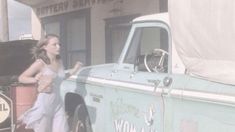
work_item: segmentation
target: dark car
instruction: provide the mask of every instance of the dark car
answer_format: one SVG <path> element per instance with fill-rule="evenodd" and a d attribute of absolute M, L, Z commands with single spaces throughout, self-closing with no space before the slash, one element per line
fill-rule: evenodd
<path fill-rule="evenodd" d="M 35 40 L 15 40 L 17 41 L 0 42 L 0 86 L 10 85 L 8 84 L 12 82 L 12 81 L 16 81 L 17 76 L 21 73 L 32 63 L 33 59 L 31 53 L 31 48 L 38 42 Z"/>
<path fill-rule="evenodd" d="M 0 131 L 10 130 L 11 128 L 12 132 L 14 130 L 13 119 L 13 112 L 15 116 L 16 111 L 17 110 L 12 108 L 16 108 L 15 105 L 14 101 L 16 97 L 13 93 L 11 89 L 13 84 L 16 84 L 18 76 L 34 61 L 32 57 L 31 50 L 34 45 L 36 45 L 37 41 L 35 40 L 15 40 L 17 41 L 0 42 L 0 111 L 1 115 L 0 126 Z M 12 104 L 13 102 L 14 106 Z"/>

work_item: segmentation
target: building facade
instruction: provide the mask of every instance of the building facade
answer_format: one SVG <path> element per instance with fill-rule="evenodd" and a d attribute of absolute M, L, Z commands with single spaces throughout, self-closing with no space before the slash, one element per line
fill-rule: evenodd
<path fill-rule="evenodd" d="M 16 0 L 32 7 L 33 10 L 32 15 L 32 31 L 34 38 L 40 39 L 41 35 L 51 33 L 59 35 L 61 40 L 61 54 L 66 68 L 69 68 L 78 60 L 82 61 L 85 65 L 89 65 L 113 62 L 117 61 L 118 57 L 120 54 L 130 29 L 130 23 L 132 19 L 138 16 L 143 15 L 156 13 L 167 10 L 167 0 L 29 0 Z"/>

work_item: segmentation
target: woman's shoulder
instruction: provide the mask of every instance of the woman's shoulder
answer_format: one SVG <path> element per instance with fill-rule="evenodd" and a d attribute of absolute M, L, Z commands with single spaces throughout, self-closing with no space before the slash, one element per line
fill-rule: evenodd
<path fill-rule="evenodd" d="M 34 67 L 37 69 L 41 69 L 47 64 L 41 59 L 36 59 L 32 65 Z"/>
<path fill-rule="evenodd" d="M 39 64 L 37 65 L 42 65 L 42 66 L 47 64 L 41 59 L 36 59 L 34 63 Z"/>
<path fill-rule="evenodd" d="M 45 65 L 43 61 L 39 59 L 36 59 L 31 65 L 28 69 L 31 71 L 40 71 L 44 66 Z"/>

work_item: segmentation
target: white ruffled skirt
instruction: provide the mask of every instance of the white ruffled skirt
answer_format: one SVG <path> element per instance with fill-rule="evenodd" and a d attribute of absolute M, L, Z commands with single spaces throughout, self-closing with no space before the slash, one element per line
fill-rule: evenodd
<path fill-rule="evenodd" d="M 36 132 L 67 132 L 69 131 L 68 127 L 67 120 L 62 101 L 59 97 L 59 96 L 54 93 L 39 93 L 37 99 L 34 104 L 33 107 L 28 110 L 22 115 L 20 117 L 18 120 L 27 125 L 26 126 L 25 128 L 29 128 L 34 130 Z"/>

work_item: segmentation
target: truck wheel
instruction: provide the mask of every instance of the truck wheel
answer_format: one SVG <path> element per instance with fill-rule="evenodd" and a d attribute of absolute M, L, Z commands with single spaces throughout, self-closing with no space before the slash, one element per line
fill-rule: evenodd
<path fill-rule="evenodd" d="M 85 105 L 86 104 L 79 104 L 76 108 L 75 110 L 73 124 L 72 128 L 72 132 L 92 132 L 91 122 L 90 121 L 87 109 Z"/>

